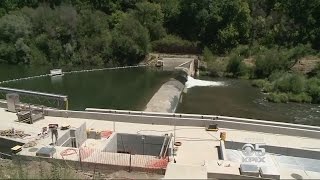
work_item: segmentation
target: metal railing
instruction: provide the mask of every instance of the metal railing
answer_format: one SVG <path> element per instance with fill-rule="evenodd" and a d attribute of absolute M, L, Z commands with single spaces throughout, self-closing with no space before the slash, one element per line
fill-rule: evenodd
<path fill-rule="evenodd" d="M 23 103 L 25 103 L 37 105 L 46 106 L 59 109 L 63 109 L 68 110 L 68 96 L 64 95 L 60 95 L 56 94 L 39 92 L 35 91 L 26 90 L 9 88 L 5 87 L 0 87 L 0 99 L 6 99 L 6 95 L 10 93 L 14 93 L 19 95 L 19 100 Z"/>

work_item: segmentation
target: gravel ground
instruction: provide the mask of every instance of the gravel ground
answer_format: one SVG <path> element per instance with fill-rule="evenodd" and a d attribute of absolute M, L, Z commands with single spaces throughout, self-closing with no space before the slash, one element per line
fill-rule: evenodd
<path fill-rule="evenodd" d="M 129 172 L 121 170 L 121 171 L 110 171 L 106 174 L 90 171 L 85 171 L 77 170 L 67 167 L 63 167 L 58 164 L 54 164 L 54 165 L 44 161 L 40 162 L 33 161 L 29 162 L 15 162 L 15 164 L 12 160 L 4 159 L 0 159 L 0 179 L 160 179 L 164 177 L 163 175 L 147 173 L 143 172 Z"/>

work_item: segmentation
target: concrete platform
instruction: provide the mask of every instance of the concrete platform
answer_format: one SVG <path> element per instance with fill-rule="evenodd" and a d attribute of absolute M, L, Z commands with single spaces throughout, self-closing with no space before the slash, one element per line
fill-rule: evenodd
<path fill-rule="evenodd" d="M 101 131 L 112 131 L 118 133 L 125 133 L 162 136 L 165 134 L 175 134 L 175 142 L 180 141 L 182 145 L 178 147 L 174 157 L 170 157 L 171 162 L 169 164 L 166 177 L 171 178 L 187 178 L 183 172 L 188 172 L 194 169 L 198 177 L 190 176 L 198 179 L 204 177 L 204 168 L 207 173 L 215 174 L 225 172 L 238 177 L 237 167 L 239 169 L 240 163 L 229 160 L 223 161 L 228 167 L 218 165 L 219 159 L 217 147 L 221 144 L 219 136 L 222 131 L 227 132 L 227 140 L 230 141 L 246 143 L 264 143 L 268 145 L 311 150 L 315 152 L 320 152 L 320 140 L 316 139 L 294 136 L 288 136 L 249 131 L 244 131 L 224 128 L 217 132 L 205 131 L 204 127 L 183 126 L 159 125 L 120 122 L 106 121 L 76 118 L 56 117 L 47 116 L 42 120 L 37 121 L 33 124 L 29 124 L 14 122 L 17 118 L 15 114 L 8 112 L 0 108 L 0 130 L 11 128 L 24 131 L 32 136 L 21 139 L 14 139 L 26 143 L 30 141 L 36 141 L 37 143 L 34 147 L 30 148 L 23 148 L 19 155 L 30 158 L 35 157 L 35 152 L 32 148 L 39 148 L 47 146 L 51 143 L 51 135 L 40 139 L 38 135 L 43 127 L 51 123 L 56 123 L 60 125 L 69 125 L 73 128 L 77 128 L 86 122 L 86 128 Z M 89 164 L 94 163 L 101 165 L 106 164 L 114 166 L 122 166 L 126 167 L 129 163 L 130 157 L 132 166 L 143 168 L 150 167 L 158 163 L 159 159 L 153 156 L 133 155 L 131 158 L 129 154 L 103 152 L 102 149 L 109 140 L 104 138 L 99 140 L 87 139 L 82 145 L 80 150 L 76 148 L 75 153 L 67 156 L 61 156 L 62 153 L 71 147 L 65 147 L 55 146 L 57 152 L 53 156 L 54 159 L 79 162 L 79 153 L 83 157 L 82 161 Z M 289 165 L 276 164 L 283 161 L 279 160 L 275 163 L 279 171 L 282 178 L 292 178 L 299 171 L 298 175 L 308 179 L 315 178 L 320 178 L 320 173 L 311 168 L 301 169 Z M 317 166 L 317 161 L 310 161 L 308 165 L 304 167 Z M 174 158 L 177 164 L 170 165 Z M 59 129 L 59 136 L 65 133 Z M 276 157 L 271 154 L 272 159 Z"/>
<path fill-rule="evenodd" d="M 164 179 L 207 179 L 207 172 L 206 167 L 202 166 L 196 166 L 180 164 L 170 163 L 168 165 Z"/>

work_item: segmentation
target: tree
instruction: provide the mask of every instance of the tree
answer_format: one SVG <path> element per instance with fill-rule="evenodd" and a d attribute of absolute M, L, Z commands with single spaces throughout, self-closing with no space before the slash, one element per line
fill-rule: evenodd
<path fill-rule="evenodd" d="M 130 16 L 127 16 L 122 19 L 120 23 L 116 26 L 112 33 L 113 40 L 112 41 L 113 57 L 116 62 L 121 65 L 128 64 L 133 64 L 137 63 L 149 52 L 150 46 L 150 42 L 148 33 L 147 29 L 142 26 L 139 21 Z"/>
<path fill-rule="evenodd" d="M 157 40 L 165 36 L 165 30 L 163 26 L 163 20 L 164 16 L 161 10 L 161 6 L 158 4 L 147 2 L 136 3 L 136 7 L 132 12 L 134 18 L 138 20 L 141 24 L 147 28 L 149 32 L 151 40 Z"/>
<path fill-rule="evenodd" d="M 28 18 L 20 14 L 10 14 L 3 16 L 0 20 L 0 59 L 5 62 L 12 63 L 29 63 L 29 55 L 30 49 L 26 43 L 27 42 L 31 33 L 31 24 Z"/>

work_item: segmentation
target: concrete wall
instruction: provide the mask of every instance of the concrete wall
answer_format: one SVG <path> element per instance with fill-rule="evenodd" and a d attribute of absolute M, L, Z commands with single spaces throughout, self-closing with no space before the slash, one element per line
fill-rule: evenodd
<path fill-rule="evenodd" d="M 87 108 L 86 111 L 71 111 L 48 109 L 45 110 L 45 115 L 60 117 L 67 117 L 80 118 L 112 121 L 119 122 L 141 123 L 144 124 L 172 125 L 183 126 L 197 126 L 203 127 L 211 123 L 216 123 L 219 127 L 224 128 L 262 132 L 276 134 L 280 134 L 294 136 L 298 136 L 314 138 L 320 138 L 320 127 L 288 123 L 261 120 L 242 118 L 212 115 L 189 114 L 171 113 L 149 112 L 120 110 Z M 7 107 L 5 101 L 0 102 L 0 107 L 4 106 Z"/>
<path fill-rule="evenodd" d="M 86 123 L 83 123 L 81 126 L 76 129 L 76 142 L 78 147 L 80 147 L 87 139 L 86 127 Z"/>
<path fill-rule="evenodd" d="M 314 138 L 320 138 L 320 127 L 278 122 L 267 121 L 239 118 L 221 116 L 207 115 L 184 114 L 164 113 L 145 112 L 137 111 L 104 110 L 88 108 L 90 112 L 82 111 L 73 111 L 51 110 L 46 111 L 47 115 L 52 116 L 57 116 L 90 119 L 105 120 L 119 122 L 141 123 L 144 124 L 169 125 L 186 126 L 191 126 L 204 127 L 208 124 L 212 123 L 216 123 L 221 128 L 228 128 L 241 130 L 254 131 L 276 134 L 281 134 L 293 136 L 298 136 Z M 101 111 L 99 112 L 92 112 L 94 111 Z"/>
<path fill-rule="evenodd" d="M 164 138 L 164 136 L 139 135 L 133 134 L 129 134 L 117 133 L 117 151 L 128 152 L 135 154 L 145 155 L 158 156 L 160 153 L 163 144 Z"/>
<path fill-rule="evenodd" d="M 82 125 L 75 130 L 76 144 L 79 148 L 87 139 L 86 126 L 86 123 L 83 123 Z M 59 134 L 62 134 L 62 131 L 64 134 L 60 137 L 58 138 L 57 145 L 60 146 L 68 147 L 72 147 L 72 142 L 70 132 L 70 130 L 64 131 L 59 130 Z M 51 137 L 51 134 L 50 135 Z"/>
<path fill-rule="evenodd" d="M 58 135 L 57 146 L 61 146 L 67 142 L 70 138 L 70 133 L 68 129 L 68 131 L 64 131 L 58 130 Z M 50 135 L 51 137 L 51 133 L 50 131 Z M 62 134 L 61 136 L 60 138 L 60 134 Z M 61 133 L 63 132 L 64 134 Z M 55 138 L 54 136 L 53 138 Z"/>
<path fill-rule="evenodd" d="M 108 139 L 109 142 L 108 142 L 106 146 L 103 150 L 105 152 L 112 152 L 117 153 L 117 141 L 118 143 L 117 138 L 117 133 L 112 133 L 112 134 Z"/>

